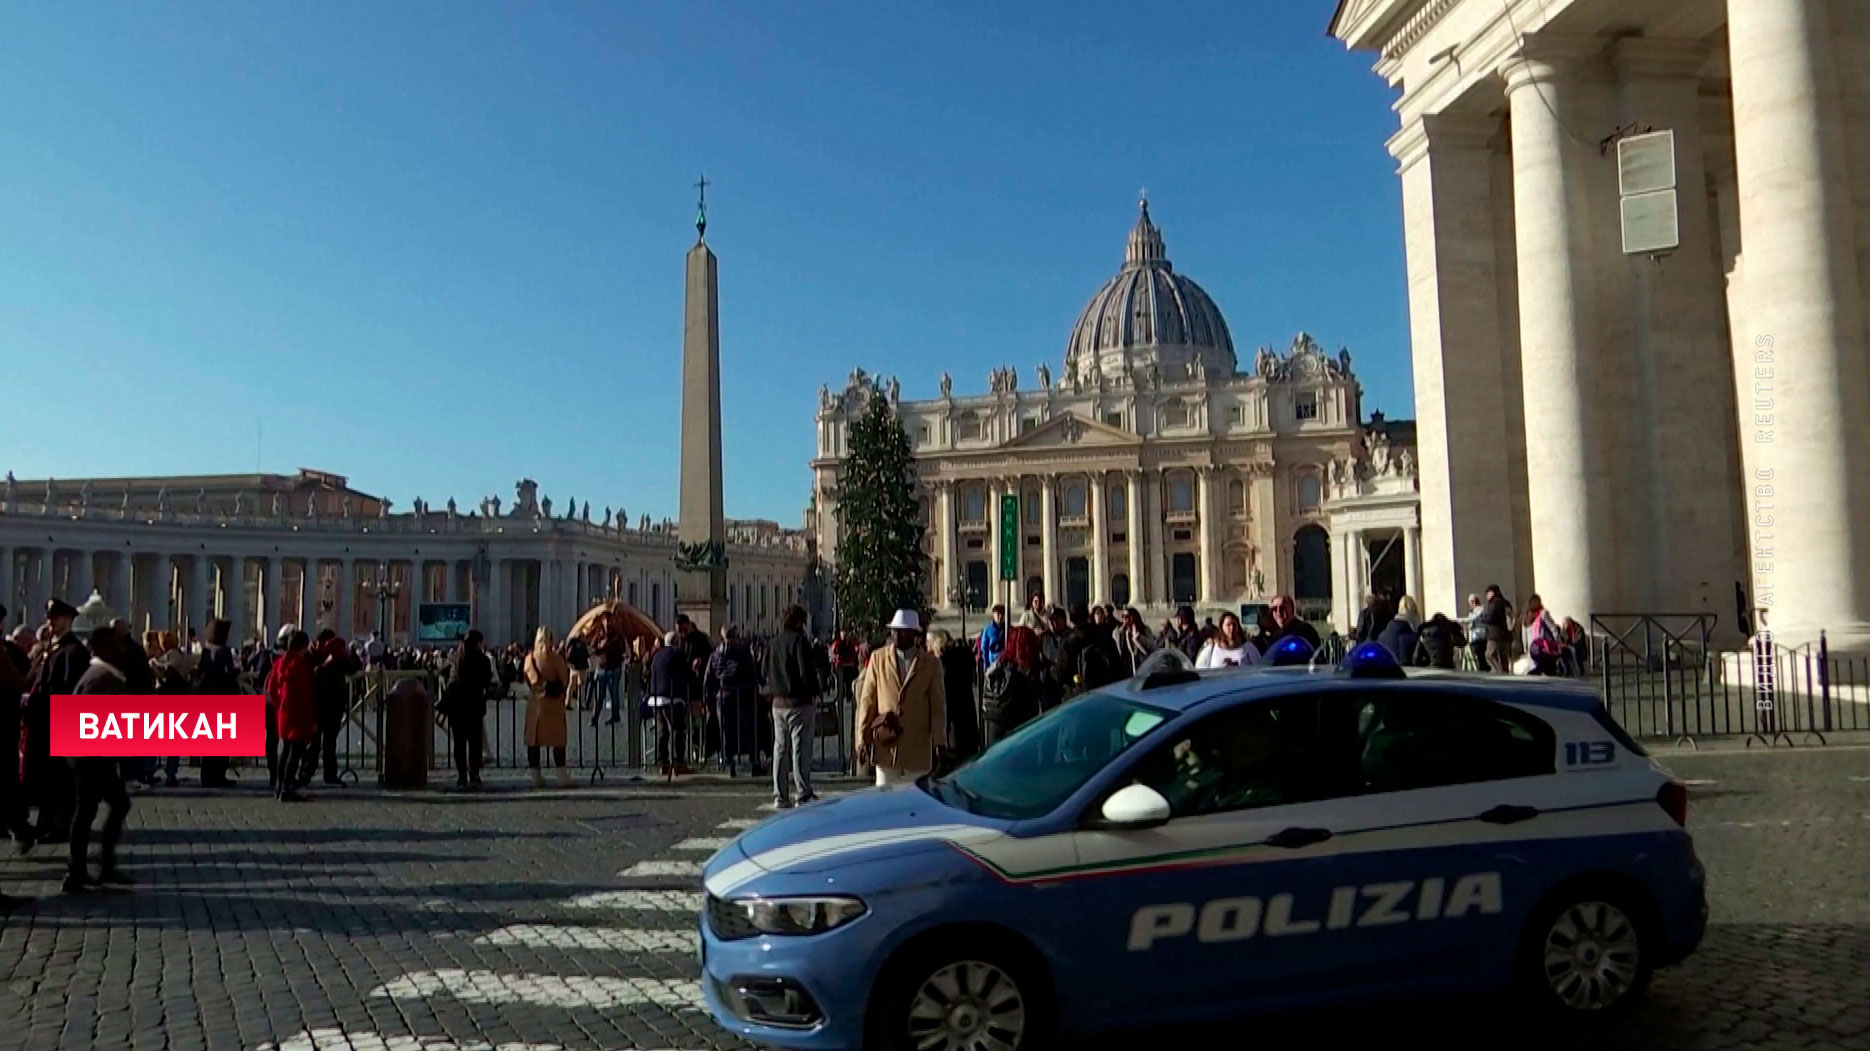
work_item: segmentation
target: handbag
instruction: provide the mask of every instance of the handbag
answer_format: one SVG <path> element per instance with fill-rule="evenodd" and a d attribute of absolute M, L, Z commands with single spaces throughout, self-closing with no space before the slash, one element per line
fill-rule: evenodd
<path fill-rule="evenodd" d="M 899 714 L 893 711 L 879 711 L 871 716 L 866 725 L 866 735 L 873 746 L 886 746 L 895 744 L 902 734 L 902 726 Z"/>

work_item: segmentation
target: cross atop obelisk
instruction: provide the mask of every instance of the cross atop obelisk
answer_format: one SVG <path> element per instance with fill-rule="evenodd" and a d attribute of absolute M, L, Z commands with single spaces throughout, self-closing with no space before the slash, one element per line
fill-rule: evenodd
<path fill-rule="evenodd" d="M 698 628 L 713 638 L 724 624 L 726 595 L 725 538 L 722 473 L 717 260 L 705 242 L 707 181 L 704 176 L 695 184 L 700 193 L 697 219 L 698 241 L 687 254 L 684 323 L 678 538 L 681 544 L 678 560 L 687 571 L 679 582 L 677 609 L 692 619 Z"/>

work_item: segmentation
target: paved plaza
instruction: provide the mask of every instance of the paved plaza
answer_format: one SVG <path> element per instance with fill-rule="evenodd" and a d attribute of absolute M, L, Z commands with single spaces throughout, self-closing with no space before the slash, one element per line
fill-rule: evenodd
<path fill-rule="evenodd" d="M 750 781 L 667 785 L 652 781 L 539 794 L 497 784 L 481 795 L 343 790 L 299 807 L 275 804 L 250 787 L 224 796 L 177 789 L 136 798 L 125 856 L 140 885 L 128 894 L 70 899 L 55 894 L 58 865 L 49 848 L 0 864 L 8 890 L 37 894 L 37 903 L 0 920 L 0 1048 L 166 1051 L 507 1051 L 738 1048 L 696 1008 L 695 871 L 713 849 L 761 814 L 767 795 Z M 1662 974 L 1638 1015 L 1610 1033 L 1530 1043 L 1509 1013 L 1460 1005 L 1285 1019 L 1245 1023 L 1281 1041 L 1384 1040 L 1410 1030 L 1450 1047 L 1705 1048 L 1870 1048 L 1870 849 L 1870 748 L 1829 748 L 1669 756 L 1677 775 L 1696 780 L 1690 821 L 1711 874 L 1713 924 L 1702 950 L 1685 965 Z M 1239 1024 L 1226 1031 L 1171 1034 L 1182 1043 L 1239 1043 Z"/>

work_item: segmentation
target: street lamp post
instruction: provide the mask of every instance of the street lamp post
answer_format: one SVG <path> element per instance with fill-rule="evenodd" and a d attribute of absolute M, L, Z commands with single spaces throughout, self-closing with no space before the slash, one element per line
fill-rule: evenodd
<path fill-rule="evenodd" d="M 375 578 L 366 584 L 367 589 L 376 598 L 378 605 L 378 632 L 387 646 L 390 634 L 390 604 L 400 595 L 400 583 L 391 577 L 387 563 L 379 562 L 376 567 Z"/>

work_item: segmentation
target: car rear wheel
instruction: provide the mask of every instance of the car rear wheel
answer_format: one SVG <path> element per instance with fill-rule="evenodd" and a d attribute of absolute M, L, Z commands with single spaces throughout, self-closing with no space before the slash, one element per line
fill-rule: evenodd
<path fill-rule="evenodd" d="M 1560 897 L 1534 915 L 1527 932 L 1521 978 L 1526 992 L 1558 1015 L 1581 1020 L 1614 1016 L 1640 999 L 1653 973 L 1653 943 L 1644 913 L 1624 895 L 1596 888 L 1587 888 Z"/>
<path fill-rule="evenodd" d="M 1040 1046 L 1046 1011 L 1039 985 L 1011 954 L 951 947 L 918 953 L 895 969 L 875 1020 L 880 1045 L 890 1051 L 1029 1051 Z"/>

